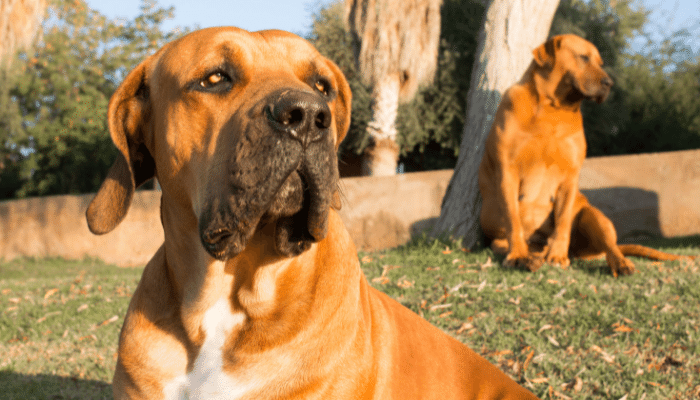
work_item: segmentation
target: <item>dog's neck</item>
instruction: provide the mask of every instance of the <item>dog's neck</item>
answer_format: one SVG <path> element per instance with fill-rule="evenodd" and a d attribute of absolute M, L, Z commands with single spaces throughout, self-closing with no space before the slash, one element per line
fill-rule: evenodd
<path fill-rule="evenodd" d="M 570 83 L 566 82 L 567 77 L 550 68 L 539 66 L 534 60 L 525 73 L 520 82 L 530 85 L 530 90 L 534 93 L 540 104 L 550 106 L 559 109 L 577 112 L 580 110 L 582 97 L 570 96 L 574 89 Z"/>
<path fill-rule="evenodd" d="M 193 344 L 198 345 L 203 341 L 201 328 L 205 312 L 222 299 L 228 300 L 232 313 L 243 313 L 248 325 L 261 329 L 270 329 L 281 337 L 293 334 L 294 327 L 299 327 L 299 321 L 308 320 L 310 315 L 327 315 L 319 309 L 339 309 L 341 305 L 317 301 L 323 298 L 349 299 L 359 295 L 351 294 L 345 296 L 326 296 L 322 292 L 346 292 L 355 289 L 347 282 L 355 282 L 361 278 L 359 262 L 328 265 L 328 254 L 347 254 L 346 260 L 357 260 L 355 249 L 337 214 L 332 210 L 329 215 L 329 236 L 298 256 L 289 258 L 280 256 L 275 250 L 274 237 L 274 222 L 260 228 L 250 240 L 243 252 L 225 261 L 216 260 L 205 251 L 196 232 L 197 221 L 193 212 L 170 206 L 164 197 L 162 208 L 162 220 L 165 233 L 165 250 L 166 264 L 174 286 L 184 328 Z"/>

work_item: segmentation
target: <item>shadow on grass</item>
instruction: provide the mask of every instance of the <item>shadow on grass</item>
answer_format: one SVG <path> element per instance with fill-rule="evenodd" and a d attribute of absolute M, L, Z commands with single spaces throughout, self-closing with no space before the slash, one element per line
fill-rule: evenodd
<path fill-rule="evenodd" d="M 112 399 L 111 385 L 102 381 L 91 380 L 42 374 L 34 375 L 21 374 L 9 371 L 0 371 L 0 398 L 4 400 L 20 400 L 41 399 L 52 400 Z"/>
<path fill-rule="evenodd" d="M 659 249 L 668 248 L 686 248 L 691 247 L 700 248 L 700 235 L 694 235 L 692 236 L 688 236 L 668 238 L 654 238 L 637 242 L 640 244 L 651 247 Z"/>
<path fill-rule="evenodd" d="M 613 276 L 604 258 L 600 259 L 590 260 L 571 259 L 571 264 L 567 268 L 578 270 L 590 275 L 608 275 Z M 503 262 L 505 259 L 505 255 L 496 254 L 492 254 L 493 261 L 497 263 L 497 267 L 504 276 L 512 275 L 527 274 L 533 273 L 524 267 L 516 268 L 507 268 L 503 266 Z M 536 272 L 543 271 L 547 269 L 554 268 L 561 269 L 561 267 L 544 262 Z"/>
<path fill-rule="evenodd" d="M 634 243 L 649 247 L 663 251 L 669 251 L 678 254 L 700 254 L 700 251 L 692 251 L 688 253 L 674 252 L 675 249 L 691 249 L 696 250 L 700 249 L 700 235 L 667 238 L 657 237 L 643 240 L 631 241 L 628 243 Z M 606 275 L 613 276 L 604 258 L 589 260 L 571 259 L 571 264 L 568 268 L 576 269 L 590 275 Z M 494 262 L 498 263 L 500 270 L 506 273 L 511 273 L 530 272 L 523 268 L 506 268 L 502 266 L 505 256 L 497 254 L 491 254 Z M 545 262 L 541 268 L 550 268 L 555 267 Z"/>

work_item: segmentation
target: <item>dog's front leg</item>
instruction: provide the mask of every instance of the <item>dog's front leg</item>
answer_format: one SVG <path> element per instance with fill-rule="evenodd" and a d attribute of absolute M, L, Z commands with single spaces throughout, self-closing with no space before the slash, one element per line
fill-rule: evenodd
<path fill-rule="evenodd" d="M 572 226 L 576 208 L 575 205 L 577 197 L 579 193 L 577 188 L 578 174 L 573 174 L 573 176 L 564 181 L 558 189 L 554 201 L 554 230 L 552 234 L 549 238 L 545 260 L 549 263 L 566 267 L 570 263 L 568 255 Z"/>
<path fill-rule="evenodd" d="M 506 216 L 506 228 L 509 251 L 503 263 L 505 267 L 523 267 L 533 271 L 537 270 L 541 266 L 542 262 L 530 254 L 529 248 L 524 236 L 524 232 L 520 215 L 519 199 L 520 193 L 520 180 L 516 168 L 509 168 L 507 162 L 501 162 L 502 168 L 499 169 L 496 177 L 500 189 L 496 196 L 499 203 L 499 208 L 505 212 Z"/>

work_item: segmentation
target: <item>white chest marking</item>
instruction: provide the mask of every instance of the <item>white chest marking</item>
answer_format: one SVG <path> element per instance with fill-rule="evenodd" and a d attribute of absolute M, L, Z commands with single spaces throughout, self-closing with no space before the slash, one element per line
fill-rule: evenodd
<path fill-rule="evenodd" d="M 169 400 L 193 400 L 197 399 L 228 400 L 238 399 L 255 387 L 249 383 L 239 381 L 234 377 L 223 372 L 223 346 L 232 329 L 243 324 L 246 318 L 245 314 L 240 312 L 232 314 L 228 300 L 224 298 L 216 302 L 204 315 L 202 323 L 202 328 L 205 333 L 205 340 L 194 363 L 192 371 L 188 374 L 177 377 L 164 386 L 164 399 Z"/>

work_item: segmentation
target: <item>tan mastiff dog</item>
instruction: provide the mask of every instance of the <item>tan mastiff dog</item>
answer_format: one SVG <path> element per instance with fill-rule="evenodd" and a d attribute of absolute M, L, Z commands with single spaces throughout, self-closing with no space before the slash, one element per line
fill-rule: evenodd
<path fill-rule="evenodd" d="M 129 74 L 110 100 L 108 117 L 111 136 L 120 154 L 87 212 L 89 228 L 99 234 L 114 230 L 126 213 L 136 186 L 156 175 L 162 187 L 161 217 L 166 240 L 147 265 L 129 307 L 121 333 L 113 386 L 115 399 L 536 399 L 533 395 L 468 348 L 369 285 L 361 271 L 355 248 L 335 209 L 339 207 L 336 151 L 350 124 L 351 92 L 341 71 L 303 39 L 282 31 L 247 32 L 233 27 L 199 30 L 165 46 Z"/>
<path fill-rule="evenodd" d="M 579 174 L 587 151 L 580 106 L 583 100 L 588 98 L 602 104 L 614 83 L 602 67 L 603 63 L 598 51 L 593 44 L 575 35 L 560 35 L 552 38 L 534 51 L 534 60 L 520 81 L 506 91 L 498 109 L 487 141 L 479 173 L 479 181 L 482 198 L 481 225 L 486 236 L 492 240 L 491 247 L 497 253 L 507 255 L 503 264 L 537 270 L 544 261 L 565 266 L 569 265 L 569 257 L 590 258 L 605 257 L 613 275 L 634 273 L 634 265 L 625 255 L 639 256 L 660 260 L 670 260 L 683 258 L 638 245 L 617 245 L 617 236 L 613 224 L 601 211 L 589 204 L 578 188 Z"/>

